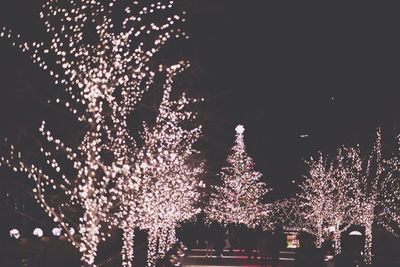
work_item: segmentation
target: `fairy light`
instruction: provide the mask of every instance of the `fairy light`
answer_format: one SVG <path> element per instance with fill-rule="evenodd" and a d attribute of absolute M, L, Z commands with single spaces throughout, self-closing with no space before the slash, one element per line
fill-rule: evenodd
<path fill-rule="evenodd" d="M 277 200 L 272 203 L 268 205 L 269 209 L 268 217 L 265 218 L 264 228 L 271 228 L 272 224 L 278 223 L 284 226 L 285 229 L 292 231 L 299 231 L 306 232 L 311 234 L 315 234 L 315 228 L 307 218 L 306 218 L 304 210 L 304 205 L 301 204 L 300 199 L 296 197 L 292 197 L 292 198 Z"/>
<path fill-rule="evenodd" d="M 339 254 L 341 250 L 341 233 L 347 230 L 351 225 L 355 212 L 354 198 L 357 181 L 355 176 L 351 175 L 347 168 L 348 167 L 345 160 L 346 148 L 337 149 L 337 153 L 332 157 L 319 153 L 316 159 L 312 158 L 306 162 L 308 169 L 308 174 L 303 182 L 300 186 L 301 191 L 298 195 L 300 202 L 300 206 L 309 229 L 314 229 L 313 231 L 316 236 L 316 243 L 319 248 L 322 244 L 325 225 L 333 226 L 334 230 L 335 249 L 335 253 Z"/>
<path fill-rule="evenodd" d="M 119 213 L 119 218 L 125 218 L 126 223 L 122 222 L 124 231 L 128 234 L 133 231 L 132 222 L 137 226 L 148 231 L 148 266 L 153 266 L 157 256 L 162 256 L 176 240 L 175 233 L 175 228 L 178 222 L 192 218 L 197 212 L 196 205 L 201 195 L 197 189 L 203 185 L 198 176 L 203 172 L 203 163 L 196 160 L 197 151 L 193 149 L 193 145 L 201 135 L 201 126 L 189 130 L 182 127 L 183 123 L 194 119 L 196 114 L 186 109 L 188 105 L 198 101 L 186 97 L 184 93 L 177 101 L 171 98 L 173 78 L 190 65 L 186 62 L 181 62 L 165 69 L 167 76 L 164 85 L 164 92 L 156 122 L 154 126 L 144 124 L 143 139 L 143 145 L 135 156 L 136 165 L 133 180 L 139 179 L 140 183 L 138 187 L 133 186 L 136 182 L 128 181 L 132 186 L 124 187 L 124 202 Z M 126 260 L 133 256 L 127 245 Z M 123 240 L 128 242 L 132 238 L 128 236 Z"/>
<path fill-rule="evenodd" d="M 398 184 L 395 174 L 398 170 L 398 154 L 384 158 L 383 154 L 381 132 L 379 128 L 376 133 L 376 139 L 370 152 L 363 157 L 360 147 L 343 147 L 339 149 L 336 157 L 330 158 L 320 154 L 318 160 L 311 160 L 308 165 L 310 175 L 301 186 L 302 191 L 298 195 L 303 207 L 307 207 L 304 215 L 307 220 L 311 220 L 317 228 L 316 235 L 320 240 L 323 223 L 335 226 L 336 253 L 340 253 L 340 233 L 348 229 L 351 224 L 360 225 L 365 227 L 364 259 L 367 264 L 371 264 L 372 260 L 373 225 L 377 223 L 386 227 L 389 231 L 394 230 L 383 220 L 388 218 L 394 221 L 398 218 L 397 202 L 394 197 Z"/>
<path fill-rule="evenodd" d="M 372 240 L 373 242 L 372 230 L 373 224 L 379 221 L 378 215 L 379 209 L 382 203 L 382 198 L 385 198 L 386 193 L 381 185 L 381 184 L 387 184 L 389 177 L 383 166 L 384 161 L 382 149 L 381 131 L 379 128 L 376 133 L 376 138 L 372 149 L 368 155 L 368 157 L 363 157 L 359 147 L 348 149 L 346 157 L 350 163 L 350 173 L 357 178 L 355 197 L 355 202 L 356 212 L 354 212 L 354 222 L 365 227 L 365 238 L 364 259 L 365 263 L 370 264 L 372 263 Z"/>
<path fill-rule="evenodd" d="M 56 227 L 52 229 L 52 232 L 53 236 L 58 237 L 61 235 L 62 229 L 58 227 Z"/>
<path fill-rule="evenodd" d="M 399 168 L 399 152 L 400 144 L 397 137 L 397 150 L 392 154 L 388 154 L 384 157 L 382 145 L 381 129 L 376 130 L 376 138 L 372 149 L 367 158 L 362 158 L 358 147 L 352 151 L 351 158 L 355 163 L 355 168 L 354 175 L 358 175 L 359 179 L 357 186 L 357 203 L 358 211 L 356 221 L 365 227 L 366 236 L 365 245 L 365 260 L 368 265 L 372 262 L 372 243 L 373 241 L 372 228 L 374 224 L 379 224 L 383 226 L 390 232 L 396 235 L 399 234 L 392 228 L 399 226 L 399 208 L 398 203 L 399 181 L 397 176 Z"/>
<path fill-rule="evenodd" d="M 43 236 L 43 230 L 39 228 L 35 228 L 33 232 L 33 235 L 40 238 Z"/>
<path fill-rule="evenodd" d="M 323 225 L 328 219 L 329 215 L 326 208 L 329 205 L 330 197 L 334 190 L 331 183 L 333 175 L 333 166 L 327 163 L 327 157 L 320 152 L 316 159 L 312 158 L 308 161 L 306 163 L 308 167 L 308 174 L 303 182 L 300 186 L 300 191 L 297 196 L 300 200 L 300 207 L 305 213 L 304 217 L 314 229 L 314 233 L 316 237 L 316 243 L 317 247 L 321 247 L 323 239 Z"/>
<path fill-rule="evenodd" d="M 239 125 L 235 128 L 236 134 L 236 141 L 231 153 L 228 157 L 227 161 L 228 165 L 222 168 L 220 175 L 222 182 L 222 186 L 215 186 L 215 193 L 211 194 L 209 206 L 205 209 L 209 220 L 214 220 L 226 223 L 242 223 L 250 227 L 255 227 L 259 222 L 260 218 L 265 217 L 265 207 L 260 201 L 263 195 L 271 190 L 264 183 L 260 181 L 262 174 L 254 170 L 254 163 L 251 157 L 248 156 L 244 142 L 244 131 L 245 129 L 243 125 Z"/>
<path fill-rule="evenodd" d="M 176 29 L 174 25 L 184 21 L 184 14 L 175 14 L 158 23 L 154 22 L 147 25 L 143 22 L 147 16 L 154 16 L 173 7 L 173 0 L 165 4 L 158 2 L 148 7 L 143 7 L 135 1 L 125 9 L 126 16 L 122 21 L 121 30 L 117 30 L 112 19 L 112 11 L 116 0 L 109 0 L 107 4 L 98 0 L 69 0 L 62 4 L 54 0 L 48 0 L 43 4 L 40 16 L 51 41 L 24 42 L 19 34 L 15 34 L 7 28 L 0 30 L 0 38 L 8 40 L 11 44 L 30 56 L 35 63 L 52 77 L 55 84 L 65 90 L 66 96 L 51 102 L 62 105 L 86 126 L 87 131 L 78 145 L 71 147 L 53 135 L 44 121 L 39 130 L 46 142 L 40 150 L 47 166 L 39 166 L 25 162 L 19 152 L 11 145 L 4 149 L 5 157 L 0 158 L 1 164 L 17 172 L 23 173 L 36 182 L 34 190 L 36 200 L 45 211 L 62 229 L 71 242 L 82 254 L 82 261 L 89 265 L 93 265 L 97 252 L 97 246 L 100 241 L 105 239 L 109 227 L 105 227 L 110 220 L 114 221 L 111 209 L 127 198 L 133 199 L 142 182 L 135 172 L 136 145 L 128 130 L 127 119 L 141 99 L 143 95 L 153 84 L 156 73 L 163 70 L 152 70 L 150 62 L 160 49 L 172 38 L 189 38 L 183 31 Z M 123 252 L 124 266 L 131 266 L 130 260 L 133 255 L 133 234 L 124 235 L 124 247 Z M 128 214 L 118 214 L 119 218 L 126 218 L 131 230 L 138 221 L 135 217 L 143 215 L 144 206 L 140 206 Z M 75 224 L 79 237 L 70 232 L 71 221 L 66 219 L 74 209 L 82 210 Z M 60 163 L 55 151 L 63 153 L 75 170 L 71 177 L 67 175 L 66 167 Z M 88 24 L 93 24 L 98 41 L 87 43 L 85 29 Z M 51 194 L 65 194 L 67 201 L 55 204 L 46 199 Z M 103 151 L 112 154 L 112 163 L 105 161 L 102 156 Z M 130 190 L 130 196 L 124 196 L 126 184 Z M 120 90 L 120 100 L 114 95 Z M 178 107 L 186 102 L 180 101 Z M 188 200 L 190 195 L 181 199 Z M 184 216 L 171 216 L 183 218 L 188 214 Z"/>
<path fill-rule="evenodd" d="M 384 188 L 386 194 L 383 199 L 383 203 L 382 208 L 380 215 L 381 220 L 378 222 L 394 235 L 398 237 L 400 234 L 400 181 L 399 177 L 400 163 L 400 135 L 396 136 L 397 146 L 397 151 L 395 151 L 395 155 L 390 159 L 385 161 L 385 165 L 388 170 L 388 178 L 386 182 L 380 185 Z"/>
<path fill-rule="evenodd" d="M 11 229 L 9 233 L 10 237 L 17 239 L 19 239 L 21 235 L 20 234 L 19 230 L 18 230 L 14 228 L 15 229 Z"/>

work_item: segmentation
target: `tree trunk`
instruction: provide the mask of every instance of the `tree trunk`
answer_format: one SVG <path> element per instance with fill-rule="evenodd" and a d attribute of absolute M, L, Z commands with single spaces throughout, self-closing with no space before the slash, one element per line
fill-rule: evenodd
<path fill-rule="evenodd" d="M 366 264 L 370 265 L 372 262 L 372 224 L 366 224 L 365 227 L 365 241 L 364 256 L 364 260 Z"/>
<path fill-rule="evenodd" d="M 123 238 L 122 257 L 122 266 L 127 267 L 131 267 L 134 256 L 134 230 L 132 229 L 125 229 L 123 233 Z"/>
<path fill-rule="evenodd" d="M 82 261 L 84 267 L 95 266 L 94 262 L 96 254 L 97 247 L 95 246 L 87 246 L 87 244 L 85 250 L 82 251 L 81 261 Z"/>
<path fill-rule="evenodd" d="M 334 237 L 335 243 L 335 255 L 337 255 L 341 253 L 341 230 L 340 232 L 337 228 L 337 232 L 336 230 Z"/>
<path fill-rule="evenodd" d="M 150 267 L 154 267 L 156 262 L 157 254 L 157 240 L 156 231 L 149 230 L 148 239 L 148 245 L 147 262 L 147 266 Z"/>
<path fill-rule="evenodd" d="M 157 236 L 158 236 L 158 255 L 162 256 L 164 255 L 167 248 L 167 243 L 166 245 L 167 239 L 167 232 L 165 228 L 161 228 Z"/>
<path fill-rule="evenodd" d="M 175 227 L 171 227 L 169 230 L 168 235 L 168 239 L 167 244 L 168 242 L 168 248 L 169 248 L 177 241 Z"/>
<path fill-rule="evenodd" d="M 323 238 L 323 231 L 322 226 L 318 226 L 317 232 L 316 235 L 316 247 L 319 248 L 322 246 Z"/>
<path fill-rule="evenodd" d="M 341 234 L 343 230 L 343 228 L 341 232 L 340 227 L 341 223 L 336 223 L 335 230 L 334 238 L 335 246 L 335 255 L 337 255 L 341 253 Z"/>
<path fill-rule="evenodd" d="M 86 263 L 88 262 L 83 262 L 82 265 L 82 267 L 95 267 L 94 263 L 92 264 Z"/>

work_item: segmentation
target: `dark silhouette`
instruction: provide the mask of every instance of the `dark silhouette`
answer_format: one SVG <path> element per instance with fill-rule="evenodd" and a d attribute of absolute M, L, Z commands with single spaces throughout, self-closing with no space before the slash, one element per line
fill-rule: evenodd
<path fill-rule="evenodd" d="M 258 246 L 260 254 L 261 265 L 262 266 L 260 267 L 267 266 L 268 263 L 272 263 L 272 248 L 273 236 L 271 231 L 262 231 L 260 235 L 259 236 Z"/>
<path fill-rule="evenodd" d="M 0 246 L 0 260 L 1 266 L 7 266 L 14 267 L 20 266 L 21 255 L 21 251 L 19 242 L 20 241 L 10 237 L 9 238 L 2 236 L 1 235 Z"/>
<path fill-rule="evenodd" d="M 219 223 L 216 223 L 212 224 L 212 234 L 213 244 L 217 258 L 221 258 L 223 252 L 223 248 L 225 243 L 224 232 L 224 228 Z"/>
<path fill-rule="evenodd" d="M 212 234 L 213 236 L 211 225 L 209 226 L 205 226 L 204 229 L 204 235 L 206 251 L 206 257 L 212 257 L 213 253 L 213 239 Z"/>
<path fill-rule="evenodd" d="M 298 267 L 325 267 L 325 264 L 323 254 L 321 249 L 317 249 L 314 244 L 313 239 L 310 234 L 302 233 L 299 238 L 300 242 L 300 248 L 297 249 L 295 256 L 295 266 Z"/>
<path fill-rule="evenodd" d="M 353 267 L 357 261 L 354 256 L 351 252 L 344 251 L 336 256 L 335 257 L 335 267 Z"/>
<path fill-rule="evenodd" d="M 283 227 L 279 224 L 275 226 L 275 227 L 272 238 L 271 254 L 272 258 L 272 266 L 275 267 L 278 265 L 279 259 L 280 250 L 285 249 L 287 244 L 287 240 L 286 236 L 283 231 Z"/>
<path fill-rule="evenodd" d="M 255 235 L 255 230 L 250 228 L 247 228 L 243 237 L 243 246 L 248 259 L 250 260 L 252 257 L 256 258 L 256 255 L 253 250 L 256 243 L 256 237 L 255 239 L 256 233 Z"/>
<path fill-rule="evenodd" d="M 244 224 L 238 224 L 236 228 L 237 243 L 236 245 L 242 250 L 240 251 L 244 251 L 246 247 L 247 228 Z"/>

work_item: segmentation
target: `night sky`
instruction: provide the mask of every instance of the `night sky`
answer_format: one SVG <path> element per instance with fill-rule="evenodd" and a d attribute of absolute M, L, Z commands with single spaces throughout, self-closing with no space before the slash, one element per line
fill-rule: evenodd
<path fill-rule="evenodd" d="M 290 195 L 295 188 L 291 180 L 300 181 L 304 169 L 303 158 L 307 158 L 320 150 L 330 153 L 341 144 L 368 144 L 376 127 L 382 126 L 389 138 L 397 132 L 400 120 L 399 99 L 399 53 L 400 45 L 398 36 L 400 25 L 399 17 L 394 7 L 374 4 L 352 5 L 319 4 L 307 5 L 285 2 L 278 5 L 264 1 L 194 0 L 177 2 L 188 11 L 185 29 L 192 38 L 171 50 L 189 59 L 192 64 L 189 74 L 188 90 L 192 95 L 204 97 L 206 101 L 199 109 L 200 121 L 204 126 L 204 135 L 199 145 L 208 164 L 208 178 L 211 183 L 216 182 L 215 173 L 222 165 L 234 141 L 234 126 L 240 123 L 246 125 L 245 138 L 249 154 L 254 158 L 257 169 L 263 172 L 265 180 L 276 189 L 276 196 Z M 65 116 L 61 111 L 51 110 L 42 103 L 51 86 L 46 75 L 31 64 L 29 60 L 4 42 L 0 42 L 0 136 L 16 136 L 34 132 L 42 118 Z M 37 15 L 41 0 L 5 0 L 0 3 L 1 22 L 19 30 L 31 38 L 43 36 Z M 305 133 L 310 137 L 301 138 Z"/>

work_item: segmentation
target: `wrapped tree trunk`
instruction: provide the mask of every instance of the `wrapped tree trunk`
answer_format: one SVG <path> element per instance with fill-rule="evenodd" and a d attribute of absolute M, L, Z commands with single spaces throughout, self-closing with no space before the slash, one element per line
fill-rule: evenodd
<path fill-rule="evenodd" d="M 134 242 L 134 230 L 132 229 L 125 229 L 123 233 L 123 238 L 122 257 L 122 266 L 127 267 L 131 267 L 134 256 L 134 248 L 133 250 Z"/>
<path fill-rule="evenodd" d="M 323 233 L 322 220 L 319 220 L 318 222 L 316 234 L 316 246 L 317 248 L 321 248 L 323 241 Z"/>
<path fill-rule="evenodd" d="M 337 227 L 337 231 L 336 229 L 334 236 L 335 248 L 335 255 L 337 255 L 341 253 L 341 230 L 340 232 L 338 228 Z"/>
<path fill-rule="evenodd" d="M 365 225 L 365 239 L 364 256 L 364 260 L 366 264 L 371 264 L 372 262 L 372 225 L 373 224 L 369 223 Z"/>
<path fill-rule="evenodd" d="M 147 266 L 150 267 L 154 267 L 156 262 L 157 256 L 157 233 L 155 230 L 151 229 L 150 229 L 148 233 L 148 243 L 147 262 Z"/>

